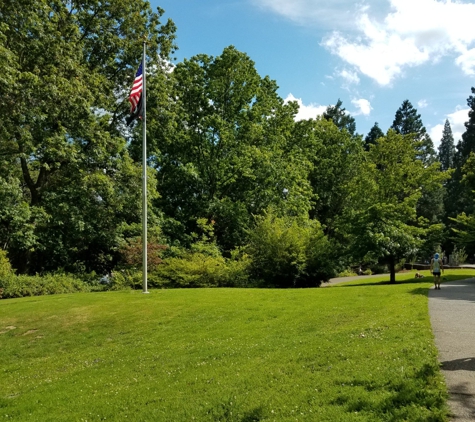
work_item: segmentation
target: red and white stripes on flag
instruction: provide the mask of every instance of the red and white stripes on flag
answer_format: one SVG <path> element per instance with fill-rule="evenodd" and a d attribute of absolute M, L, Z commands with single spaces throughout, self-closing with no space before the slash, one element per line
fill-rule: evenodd
<path fill-rule="evenodd" d="M 129 97 L 129 101 L 131 104 L 130 116 L 127 119 L 127 125 L 129 125 L 136 119 L 142 116 L 142 103 L 143 81 L 143 61 L 142 61 L 137 71 L 131 91 Z"/>

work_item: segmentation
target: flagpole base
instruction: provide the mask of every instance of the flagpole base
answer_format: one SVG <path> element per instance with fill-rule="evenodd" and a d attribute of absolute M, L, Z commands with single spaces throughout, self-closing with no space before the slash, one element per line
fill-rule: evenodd
<path fill-rule="evenodd" d="M 143 294 L 148 294 L 151 292 L 147 291 L 142 291 Z"/>

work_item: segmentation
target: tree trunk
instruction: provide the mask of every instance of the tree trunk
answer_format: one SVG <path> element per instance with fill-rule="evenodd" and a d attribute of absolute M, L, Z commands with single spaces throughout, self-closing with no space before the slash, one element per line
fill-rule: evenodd
<path fill-rule="evenodd" d="M 390 278 L 390 284 L 394 284 L 396 283 L 395 270 L 395 260 L 394 256 L 390 256 L 389 260 Z"/>

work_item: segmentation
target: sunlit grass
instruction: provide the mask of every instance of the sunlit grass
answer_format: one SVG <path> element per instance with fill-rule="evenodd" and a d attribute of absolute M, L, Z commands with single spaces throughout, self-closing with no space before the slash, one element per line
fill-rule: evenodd
<path fill-rule="evenodd" d="M 158 421 L 414 421 L 446 421 L 446 389 L 439 371 L 427 310 L 427 292 L 432 283 L 431 276 L 414 281 L 414 273 L 397 274 L 397 285 L 386 284 L 384 279 L 363 279 L 329 288 L 292 290 L 226 289 L 156 290 L 147 295 L 132 291 L 48 296 L 0 301 L 0 420 L 49 421 L 111 420 Z M 475 272 L 454 273 L 447 271 L 446 277 L 468 278 Z"/>

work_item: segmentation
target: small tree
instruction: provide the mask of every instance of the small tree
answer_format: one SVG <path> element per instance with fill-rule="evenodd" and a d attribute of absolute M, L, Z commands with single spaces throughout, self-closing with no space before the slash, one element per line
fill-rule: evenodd
<path fill-rule="evenodd" d="M 439 163 L 428 166 L 415 158 L 418 152 L 411 136 L 402 136 L 391 129 L 386 136 L 378 140 L 368 153 L 369 162 L 361 168 L 361 176 L 366 179 L 365 190 L 362 194 L 361 208 L 354 213 L 348 224 L 353 235 L 352 239 L 355 255 L 366 261 L 380 260 L 388 265 L 391 275 L 391 283 L 395 282 L 395 265 L 403 258 L 416 254 L 430 230 L 443 230 L 441 225 L 431 224 L 423 218 L 418 218 L 416 209 L 418 201 L 424 189 L 441 189 L 441 183 L 447 176 L 439 171 Z"/>

